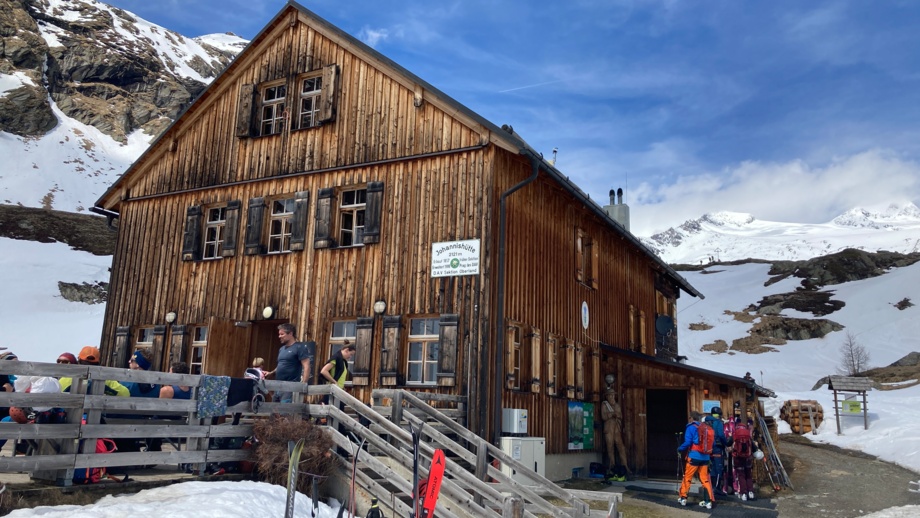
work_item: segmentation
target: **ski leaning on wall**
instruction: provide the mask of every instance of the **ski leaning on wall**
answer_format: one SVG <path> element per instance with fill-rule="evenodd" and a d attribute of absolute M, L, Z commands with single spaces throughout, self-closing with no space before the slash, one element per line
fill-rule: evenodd
<path fill-rule="evenodd" d="M 427 481 L 424 484 L 424 504 L 421 513 L 421 518 L 433 518 L 435 509 L 439 495 L 442 480 L 446 462 L 444 453 L 441 449 L 437 449 L 434 453 Z"/>

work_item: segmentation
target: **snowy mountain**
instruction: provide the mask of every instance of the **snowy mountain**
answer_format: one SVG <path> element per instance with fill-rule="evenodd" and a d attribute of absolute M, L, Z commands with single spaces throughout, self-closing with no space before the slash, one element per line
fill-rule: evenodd
<path fill-rule="evenodd" d="M 0 34 L 4 35 L 0 51 L 0 154 L 5 158 L 0 180 L 0 203 L 80 212 L 88 209 L 95 200 L 201 92 L 248 42 L 231 34 L 207 35 L 192 39 L 146 21 L 129 12 L 92 0 L 26 0 L 0 2 Z"/>
<path fill-rule="evenodd" d="M 851 248 L 873 252 L 882 250 L 903 253 L 920 252 L 920 209 L 911 202 L 878 208 L 855 208 L 823 224 L 808 224 L 762 221 L 749 214 L 729 212 L 712 212 L 641 240 L 667 262 L 673 264 L 706 264 L 710 262 L 728 262 L 750 258 L 768 260 L 805 260 Z"/>

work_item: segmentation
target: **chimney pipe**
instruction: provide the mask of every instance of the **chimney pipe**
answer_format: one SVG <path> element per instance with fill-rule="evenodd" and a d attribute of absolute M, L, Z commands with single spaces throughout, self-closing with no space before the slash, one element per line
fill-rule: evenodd
<path fill-rule="evenodd" d="M 623 190 L 622 188 L 618 188 L 617 191 L 617 197 L 618 199 L 617 204 L 623 204 Z"/>

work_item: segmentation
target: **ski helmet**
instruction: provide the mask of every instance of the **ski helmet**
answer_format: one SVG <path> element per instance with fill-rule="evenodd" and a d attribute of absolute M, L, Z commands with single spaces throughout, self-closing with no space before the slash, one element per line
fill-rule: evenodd
<path fill-rule="evenodd" d="M 27 414 L 23 408 L 19 407 L 9 407 L 9 415 L 13 421 L 19 424 L 27 424 L 29 421 Z"/>
<path fill-rule="evenodd" d="M 722 411 L 720 407 L 718 406 L 716 406 L 712 408 L 710 413 L 714 416 L 720 416 L 722 413 Z"/>
<path fill-rule="evenodd" d="M 758 460 L 760 460 L 764 458 L 764 453 L 761 451 L 759 450 L 754 453 L 754 458 Z"/>

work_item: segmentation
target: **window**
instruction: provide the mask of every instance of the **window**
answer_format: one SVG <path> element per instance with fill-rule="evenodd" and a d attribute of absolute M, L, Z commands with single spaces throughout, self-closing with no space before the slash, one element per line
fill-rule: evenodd
<path fill-rule="evenodd" d="M 269 220 L 269 227 L 268 244 L 267 249 L 269 254 L 291 252 L 291 238 L 295 204 L 294 198 L 288 198 L 275 200 L 271 202 L 271 212 Z"/>
<path fill-rule="evenodd" d="M 597 246 L 593 239 L 581 228 L 575 228 L 575 248 L 576 280 L 588 287 L 594 289 L 598 289 L 598 251 Z"/>
<path fill-rule="evenodd" d="M 218 259 L 222 258 L 222 249 L 224 241 L 224 233 L 226 221 L 226 206 L 207 208 L 207 216 L 205 224 L 205 233 L 204 242 L 203 259 Z"/>
<path fill-rule="evenodd" d="M 411 384 L 435 384 L 437 380 L 440 327 L 438 318 L 416 318 L 410 320 L 410 327 L 406 383 Z"/>
<path fill-rule="evenodd" d="M 340 246 L 363 246 L 363 242 L 365 222 L 365 212 L 367 197 L 367 189 L 356 189 L 343 191 L 341 196 L 340 215 L 339 242 Z"/>
<path fill-rule="evenodd" d="M 562 352 L 560 348 L 560 339 L 557 335 L 549 334 L 545 343 L 546 370 L 547 382 L 546 387 L 547 395 L 554 396 L 561 395 L 564 385 L 564 364 Z"/>
<path fill-rule="evenodd" d="M 339 351 L 347 344 L 356 344 L 357 338 L 357 321 L 352 320 L 348 321 L 337 321 L 332 323 L 332 332 L 330 338 L 330 359 L 333 354 Z M 353 355 L 351 360 L 348 361 L 348 369 L 354 376 L 355 370 L 354 366 L 356 355 Z M 348 381 L 345 385 L 351 385 L 352 381 Z"/>
<path fill-rule="evenodd" d="M 207 326 L 195 326 L 192 332 L 192 341 L 190 350 L 188 363 L 190 370 L 190 374 L 200 375 L 204 372 L 204 368 L 206 353 L 208 330 Z"/>
<path fill-rule="evenodd" d="M 260 135 L 271 135 L 281 133 L 283 130 L 286 113 L 285 99 L 287 87 L 283 83 L 265 87 L 261 91 L 262 100 L 261 105 L 260 128 Z"/>
<path fill-rule="evenodd" d="M 200 205 L 194 205 L 187 208 L 186 217 L 186 228 L 183 238 L 182 261 L 191 261 L 203 259 L 216 259 L 234 256 L 236 252 L 240 210 L 241 204 L 239 200 L 238 199 L 204 208 Z"/>
<path fill-rule="evenodd" d="M 320 119 L 319 115 L 322 89 L 322 76 L 305 78 L 300 83 L 300 101 L 296 127 L 298 129 L 310 128 L 319 124 Z"/>
<path fill-rule="evenodd" d="M 153 347 L 154 337 L 154 329 L 151 327 L 144 327 L 137 330 L 136 340 L 135 344 L 136 348 L 149 348 Z"/>

